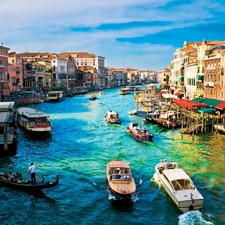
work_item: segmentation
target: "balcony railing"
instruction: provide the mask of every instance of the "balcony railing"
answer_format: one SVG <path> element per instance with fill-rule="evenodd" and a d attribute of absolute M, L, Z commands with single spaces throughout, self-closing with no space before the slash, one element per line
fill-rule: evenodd
<path fill-rule="evenodd" d="M 216 69 L 216 67 L 214 66 L 209 66 L 205 69 L 208 71 L 215 71 Z"/>
<path fill-rule="evenodd" d="M 215 83 L 214 81 L 204 81 L 204 86 L 213 87 L 214 87 Z"/>

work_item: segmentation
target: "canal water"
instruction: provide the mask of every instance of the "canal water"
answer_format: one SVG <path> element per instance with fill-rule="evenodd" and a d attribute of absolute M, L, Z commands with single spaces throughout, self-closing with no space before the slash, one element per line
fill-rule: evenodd
<path fill-rule="evenodd" d="M 31 162 L 36 164 L 38 180 L 43 174 L 46 180 L 54 180 L 58 173 L 60 181 L 59 185 L 51 189 L 46 189 L 36 195 L 4 187 L 0 187 L 0 224 L 28 224 L 33 225 L 46 224 L 97 224 L 121 225 L 130 224 L 173 225 L 177 224 L 182 225 L 225 224 L 225 152 L 224 148 L 225 136 L 217 133 L 198 134 L 193 141 L 190 135 L 184 135 L 182 140 L 179 130 L 169 131 L 152 124 L 144 124 L 142 117 L 128 115 L 128 111 L 135 109 L 133 94 L 122 96 L 118 94 L 119 88 L 106 90 L 103 95 L 99 95 L 96 101 L 89 101 L 90 94 L 74 96 L 57 103 L 46 102 L 30 106 L 48 114 L 53 125 L 52 134 L 43 138 L 32 137 L 19 128 L 19 141 L 16 155 L 0 158 L 0 171 L 21 172 L 25 178 L 30 176 L 26 173 Z M 185 213 L 180 212 L 166 193 L 153 178 L 155 165 L 165 158 L 169 161 L 174 161 L 189 174 L 194 183 L 205 199 L 203 209 L 199 211 L 193 211 Z M 114 201 L 107 187 L 106 176 L 106 163 L 113 159 L 125 160 L 130 164 L 137 186 L 137 191 L 133 202 L 128 204 Z M 129 136 L 126 129 L 129 122 L 137 122 L 143 125 L 155 135 L 152 143 L 139 143 Z M 108 110 L 118 111 L 122 124 L 113 126 L 106 123 L 103 118 Z"/>

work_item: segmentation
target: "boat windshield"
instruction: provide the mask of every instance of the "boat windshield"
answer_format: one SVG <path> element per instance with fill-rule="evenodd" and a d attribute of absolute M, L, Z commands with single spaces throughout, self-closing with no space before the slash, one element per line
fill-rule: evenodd
<path fill-rule="evenodd" d="M 194 189 L 194 185 L 192 183 L 189 179 L 178 179 L 180 180 L 176 180 L 172 181 L 173 186 L 175 190 L 185 190 Z"/>

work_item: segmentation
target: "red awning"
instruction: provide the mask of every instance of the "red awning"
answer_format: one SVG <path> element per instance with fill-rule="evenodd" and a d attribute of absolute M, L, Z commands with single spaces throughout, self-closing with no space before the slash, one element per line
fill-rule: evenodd
<path fill-rule="evenodd" d="M 168 93 L 168 91 L 162 90 L 158 93 L 160 93 L 160 95 Z"/>
<path fill-rule="evenodd" d="M 197 102 L 194 102 L 189 100 L 183 99 L 176 99 L 175 98 L 174 103 L 182 107 L 189 108 L 187 109 L 199 108 L 203 108 L 210 107 L 208 106 L 210 105 Z"/>
<path fill-rule="evenodd" d="M 221 110 L 225 109 L 225 101 L 222 102 L 215 106 L 215 108 Z"/>
<path fill-rule="evenodd" d="M 185 94 L 178 92 L 173 95 L 175 95 L 179 97 Z"/>
<path fill-rule="evenodd" d="M 225 117 L 225 113 L 220 115 L 222 116 L 220 117 Z"/>

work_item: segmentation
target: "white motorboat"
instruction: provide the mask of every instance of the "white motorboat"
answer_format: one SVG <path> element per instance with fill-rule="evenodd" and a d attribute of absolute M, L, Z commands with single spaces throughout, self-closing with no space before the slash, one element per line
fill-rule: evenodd
<path fill-rule="evenodd" d="M 177 163 L 173 162 L 167 162 L 166 160 L 162 163 L 158 163 L 155 167 L 156 174 L 163 187 L 168 194 L 177 206 L 181 211 L 185 211 L 201 209 L 203 207 L 203 203 L 204 199 L 195 186 L 190 178 L 183 169 L 179 168 L 178 169 Z"/>
<path fill-rule="evenodd" d="M 121 87 L 120 91 L 119 89 L 119 94 L 121 95 L 125 95 L 130 94 L 131 90 L 130 92 L 130 88 L 126 87 Z"/>
<path fill-rule="evenodd" d="M 120 121 L 118 112 L 116 112 L 111 110 L 107 112 L 105 116 L 105 120 L 110 124 L 121 124 L 121 119 Z"/>

